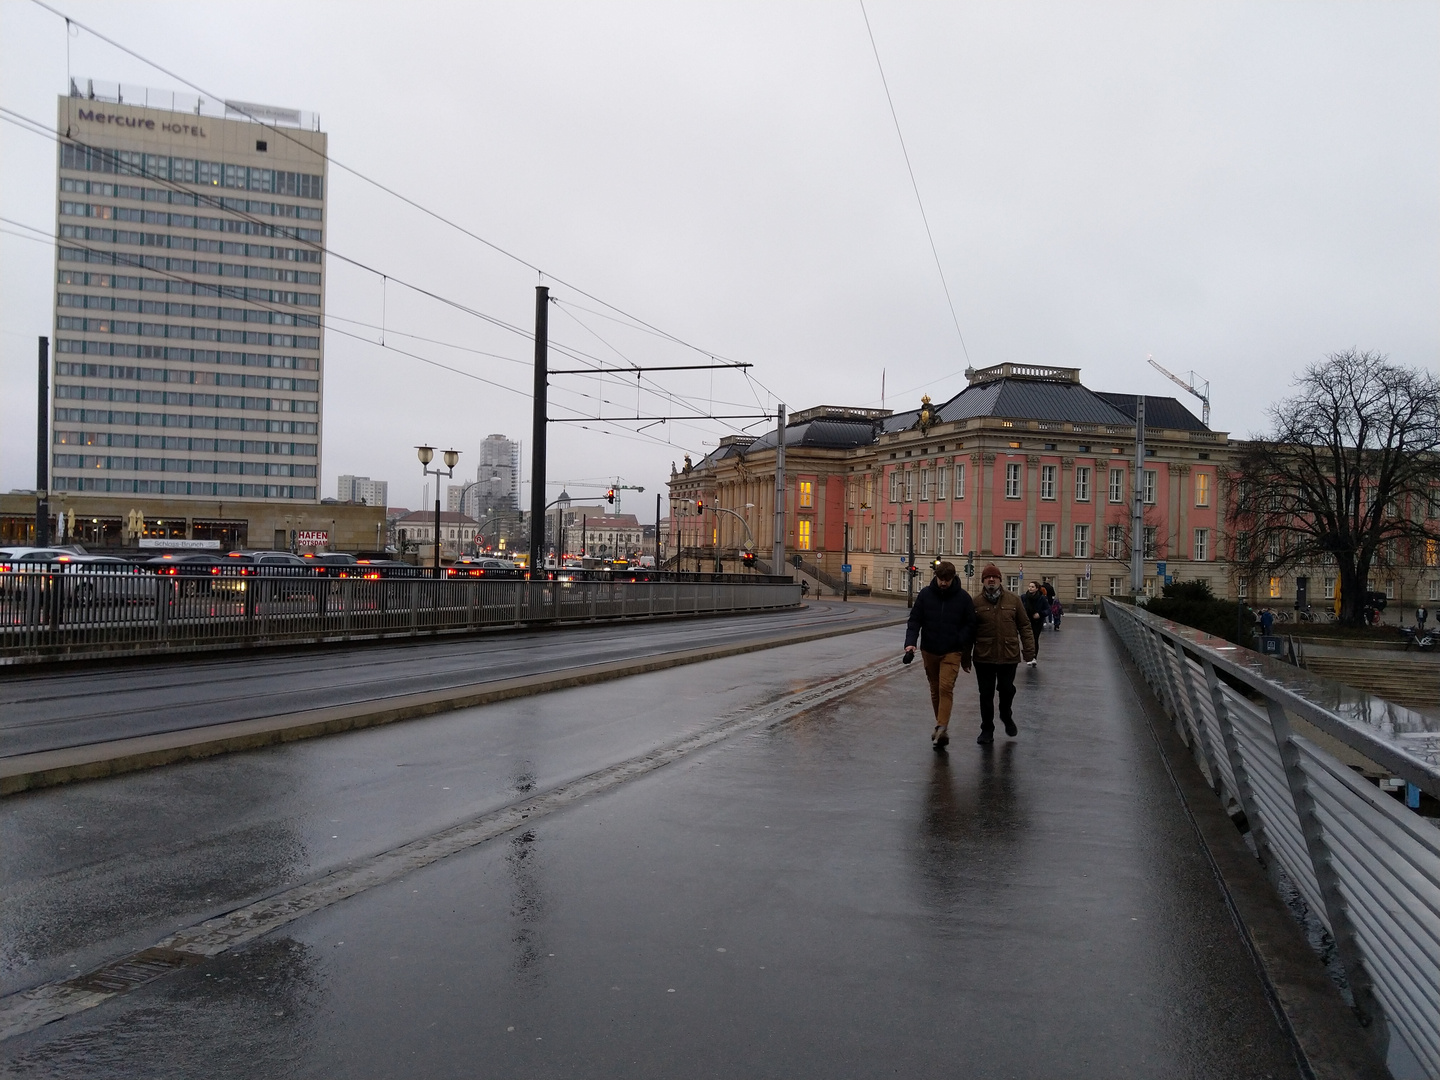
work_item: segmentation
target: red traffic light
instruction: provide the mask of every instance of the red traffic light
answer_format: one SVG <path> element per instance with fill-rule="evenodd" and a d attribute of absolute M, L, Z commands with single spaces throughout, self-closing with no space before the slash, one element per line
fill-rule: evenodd
<path fill-rule="evenodd" d="M 606 499 L 608 503 L 613 504 L 615 500 L 615 489 L 612 487 L 606 490 Z"/>

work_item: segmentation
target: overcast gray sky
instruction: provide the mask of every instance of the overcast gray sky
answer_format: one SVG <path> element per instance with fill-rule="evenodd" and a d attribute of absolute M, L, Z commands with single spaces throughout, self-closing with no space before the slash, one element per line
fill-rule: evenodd
<path fill-rule="evenodd" d="M 1007 361 L 1077 366 L 1092 389 L 1184 394 L 1145 364 L 1145 356 L 1212 381 L 1214 427 L 1240 434 L 1262 429 L 1265 409 L 1307 362 L 1348 346 L 1381 350 L 1400 363 L 1435 369 L 1440 358 L 1440 11 L 1437 3 L 921 4 L 870 0 L 867 9 L 965 340 L 956 336 L 857 3 L 100 3 L 52 0 L 62 10 L 220 96 L 318 111 L 335 159 L 413 198 L 538 267 L 711 354 L 753 363 L 754 383 L 732 372 L 653 377 L 703 412 L 753 412 L 824 404 L 880 405 L 901 409 L 958 392 L 966 366 Z M 479 443 L 491 431 L 530 441 L 529 341 L 331 259 L 326 302 L 335 327 L 373 336 L 383 308 L 389 343 L 522 391 L 514 394 L 333 332 L 327 335 L 322 493 L 345 471 L 390 480 L 392 505 L 418 506 L 422 478 L 411 446 L 424 440 L 463 451 L 459 472 L 472 476 Z M 536 273 L 331 167 L 327 235 L 333 250 L 514 324 L 532 324 Z M 34 340 L 51 329 L 54 255 L 48 246 L 0 233 L 0 489 L 34 486 Z M 84 32 L 67 38 L 63 20 L 24 0 L 0 3 L 0 105 L 51 122 L 67 73 L 164 89 L 187 88 Z M 672 460 L 704 453 L 730 426 L 687 420 L 632 434 L 611 425 L 551 425 L 550 475 L 583 498 L 617 476 L 647 489 L 623 505 L 648 520 Z M 705 356 L 581 309 L 604 309 L 552 281 L 552 339 L 613 362 L 705 363 Z M 0 123 L 0 200 L 3 216 L 54 230 L 55 145 Z M 604 415 L 695 412 L 610 383 Z M 596 415 L 597 380 L 557 376 L 552 401 Z"/>

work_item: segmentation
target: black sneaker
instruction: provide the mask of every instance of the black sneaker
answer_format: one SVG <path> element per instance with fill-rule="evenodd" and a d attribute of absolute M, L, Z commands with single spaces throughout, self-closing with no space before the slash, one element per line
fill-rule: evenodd
<path fill-rule="evenodd" d="M 949 740 L 947 727 L 937 725 L 932 735 L 932 746 L 937 751 L 943 750 L 948 744 Z"/>
<path fill-rule="evenodd" d="M 1008 737 L 1017 737 L 1018 731 L 1013 719 L 1004 719 L 1003 722 L 1005 732 Z"/>
<path fill-rule="evenodd" d="M 992 731 L 982 731 L 975 742 L 980 745 L 989 745 L 993 743 L 994 737 Z"/>

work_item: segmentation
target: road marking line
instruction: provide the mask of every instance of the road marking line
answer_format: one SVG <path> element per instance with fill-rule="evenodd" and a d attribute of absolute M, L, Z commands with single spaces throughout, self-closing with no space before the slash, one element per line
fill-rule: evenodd
<path fill-rule="evenodd" d="M 526 799 L 405 844 L 170 935 L 152 946 L 81 974 L 0 998 L 0 1042 L 94 1007 L 184 967 L 234 949 L 319 909 L 405 876 L 446 857 L 477 846 L 582 800 L 615 788 L 744 731 L 774 727 L 843 696 L 893 670 L 893 656 L 864 666 L 853 673 L 788 695 L 758 713 L 747 710 L 701 732 Z"/>

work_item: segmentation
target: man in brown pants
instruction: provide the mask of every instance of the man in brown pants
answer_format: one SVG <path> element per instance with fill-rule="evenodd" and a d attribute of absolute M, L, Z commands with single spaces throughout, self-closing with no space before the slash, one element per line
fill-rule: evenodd
<path fill-rule="evenodd" d="M 940 751 L 948 744 L 948 727 L 953 701 L 953 689 L 960 670 L 971 671 L 970 654 L 975 632 L 975 607 L 968 593 L 958 584 L 954 565 L 946 560 L 937 565 L 934 581 L 920 591 L 911 610 L 907 626 L 904 663 L 912 662 L 918 640 L 930 689 L 935 720 L 932 742 L 933 749 Z"/>

